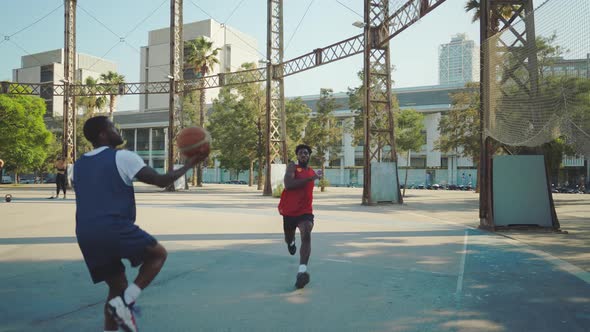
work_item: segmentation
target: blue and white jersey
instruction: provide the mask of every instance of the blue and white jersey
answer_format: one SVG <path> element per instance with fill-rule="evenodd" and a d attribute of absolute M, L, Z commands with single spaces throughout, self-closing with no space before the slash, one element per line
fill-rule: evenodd
<path fill-rule="evenodd" d="M 85 154 L 76 161 L 73 174 L 76 197 L 76 224 L 78 228 L 88 226 L 91 230 L 97 223 L 103 226 L 121 222 L 134 223 L 136 217 L 134 191 L 132 183 L 133 178 L 145 164 L 137 154 L 126 150 L 117 150 L 106 147 L 101 147 Z"/>

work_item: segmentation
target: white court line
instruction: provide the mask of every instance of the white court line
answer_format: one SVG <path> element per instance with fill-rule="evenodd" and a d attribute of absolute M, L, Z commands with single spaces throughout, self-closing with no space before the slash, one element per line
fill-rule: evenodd
<path fill-rule="evenodd" d="M 352 263 L 352 261 L 348 260 L 332 259 L 324 258 L 326 259 L 322 259 L 322 260 L 334 262 L 347 263 Z"/>
<path fill-rule="evenodd" d="M 477 228 L 470 226 L 422 214 L 413 212 L 405 212 L 407 213 L 436 220 L 446 224 L 458 226 L 474 230 L 477 230 L 483 233 L 484 232 L 502 237 L 504 241 L 514 246 L 522 247 L 523 251 L 540 257 L 544 259 L 555 266 L 559 269 L 576 277 L 588 284 L 590 284 L 590 273 L 573 264 L 561 259 L 541 250 L 535 249 L 531 246 L 525 243 L 499 233 L 483 231 Z"/>
<path fill-rule="evenodd" d="M 458 278 L 457 280 L 456 297 L 460 297 L 462 290 L 463 286 L 463 282 L 465 269 L 465 265 L 467 253 L 468 234 L 468 230 L 466 229 L 465 231 L 463 247 L 462 255 L 460 265 Z"/>

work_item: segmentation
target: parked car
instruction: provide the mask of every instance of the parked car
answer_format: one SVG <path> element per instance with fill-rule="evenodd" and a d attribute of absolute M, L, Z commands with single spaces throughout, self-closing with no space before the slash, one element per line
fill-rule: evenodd
<path fill-rule="evenodd" d="M 19 178 L 19 183 L 22 184 L 34 184 L 35 182 L 35 177 L 32 175 L 24 175 Z"/>
<path fill-rule="evenodd" d="M 247 182 L 242 180 L 228 180 L 230 181 L 226 181 L 225 184 L 247 184 Z"/>
<path fill-rule="evenodd" d="M 3 184 L 12 184 L 13 182 L 12 178 L 10 177 L 12 176 L 5 175 L 3 176 L 2 177 L 0 183 Z"/>
<path fill-rule="evenodd" d="M 56 179 L 55 175 L 49 174 L 44 178 L 43 182 L 46 183 L 56 183 Z"/>

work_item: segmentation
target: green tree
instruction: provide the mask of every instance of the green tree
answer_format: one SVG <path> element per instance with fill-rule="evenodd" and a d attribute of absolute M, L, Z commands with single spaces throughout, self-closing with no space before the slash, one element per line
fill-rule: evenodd
<path fill-rule="evenodd" d="M 451 94 L 451 110 L 444 114 L 441 118 L 438 128 L 440 133 L 440 137 L 435 143 L 435 148 L 442 152 L 451 153 L 458 156 L 472 158 L 473 162 L 479 165 L 480 145 L 480 128 L 479 107 L 480 103 L 479 92 L 479 83 L 466 83 L 466 89 L 459 92 Z"/>
<path fill-rule="evenodd" d="M 304 131 L 308 124 L 311 116 L 311 110 L 299 97 L 297 98 L 287 100 L 285 104 L 287 140 L 287 147 L 294 147 L 302 142 Z M 288 153 L 289 159 L 296 159 L 294 148 L 289 148 Z"/>
<path fill-rule="evenodd" d="M 243 120 L 247 122 L 248 127 L 252 127 L 255 132 L 256 137 L 253 148 L 246 151 L 250 159 L 249 174 L 249 186 L 252 186 L 254 179 L 254 164 L 257 163 L 257 190 L 263 190 L 263 169 L 265 158 L 265 147 L 266 141 L 265 137 L 266 117 L 266 89 L 259 83 L 249 83 L 237 85 L 236 88 L 241 97 L 239 103 L 245 113 Z M 249 70 L 257 68 L 254 63 L 245 63 L 241 65 L 240 70 Z"/>
<path fill-rule="evenodd" d="M 212 71 L 214 66 L 219 63 L 218 56 L 219 48 L 213 48 L 213 42 L 208 41 L 202 36 L 194 40 L 186 41 L 184 46 L 185 64 L 186 67 L 193 68 L 194 72 L 197 77 L 203 77 Z M 204 88 L 204 81 L 200 79 L 199 84 L 200 91 L 199 112 L 199 121 L 197 122 L 201 127 L 205 128 L 206 122 L 206 117 L 205 102 L 206 94 Z M 200 162 L 197 167 L 197 186 L 202 186 L 202 166 Z"/>
<path fill-rule="evenodd" d="M 83 109 L 84 114 L 89 114 L 92 116 L 96 111 L 101 112 L 103 111 L 106 105 L 107 100 L 106 96 L 81 96 L 76 98 L 76 103 L 78 107 Z M 84 80 L 84 84 L 94 89 L 98 88 L 98 80 L 90 76 Z"/>
<path fill-rule="evenodd" d="M 514 147 L 515 153 L 529 153 L 544 154 L 548 172 L 553 179 L 557 179 L 559 168 L 565 155 L 587 154 L 589 150 L 590 137 L 588 134 L 590 131 L 590 79 L 585 78 L 562 76 L 548 76 L 541 81 L 540 94 L 550 102 L 555 114 L 561 118 L 559 126 L 559 137 L 538 147 L 533 148 L 527 147 Z"/>
<path fill-rule="evenodd" d="M 407 180 L 409 171 L 411 151 L 419 151 L 422 147 L 424 140 L 425 142 L 424 127 L 424 115 L 412 109 L 408 109 L 404 110 L 400 110 L 394 113 L 395 121 L 395 137 L 397 152 L 399 153 L 408 152 L 407 164 L 408 168 L 405 175 L 403 196 L 405 196 L 405 189 L 407 186 Z"/>
<path fill-rule="evenodd" d="M 113 114 L 115 106 L 116 101 L 116 97 L 119 95 L 119 91 L 118 86 L 119 84 L 125 83 L 125 76 L 121 74 L 111 71 L 109 71 L 105 74 L 101 74 L 100 78 L 104 83 L 108 84 L 117 85 L 117 86 L 112 86 L 106 87 L 106 91 L 109 95 L 109 118 L 113 121 Z"/>
<path fill-rule="evenodd" d="M 356 120 L 351 128 L 346 128 L 353 133 L 353 145 L 364 145 L 364 137 L 365 133 L 364 128 L 364 114 L 365 110 L 364 103 L 364 84 L 362 83 L 360 86 L 352 88 L 348 88 L 349 105 L 350 109 L 354 112 Z M 385 147 L 384 142 L 386 142 L 388 138 L 381 137 L 388 134 L 373 135 L 373 142 L 377 144 L 379 149 L 383 149 Z M 386 115 L 373 120 L 374 122 L 379 128 L 386 128 L 388 127 Z M 392 94 L 391 99 L 391 107 L 394 112 L 399 109 L 399 103 L 395 94 Z M 384 105 L 377 105 L 376 113 L 385 114 L 385 109 Z M 357 74 L 360 81 L 364 82 L 364 71 L 360 70 Z M 392 66 L 391 71 L 396 70 Z"/>
<path fill-rule="evenodd" d="M 357 87 L 348 88 L 347 94 L 349 98 L 348 104 L 350 109 L 355 115 L 354 127 L 352 128 L 353 136 L 353 145 L 364 145 L 364 118 L 363 120 L 364 113 L 364 83 Z M 364 82 L 364 71 L 360 70 L 357 74 L 357 76 L 361 82 Z"/>
<path fill-rule="evenodd" d="M 216 155 L 221 167 L 228 169 L 238 175 L 243 171 L 249 169 L 251 157 L 256 148 L 257 135 L 256 134 L 256 125 L 252 118 L 251 111 L 244 104 L 239 102 L 240 96 L 232 91 L 232 89 L 226 87 L 221 89 L 219 96 L 213 103 L 213 109 L 209 129 L 210 130 Z"/>
<path fill-rule="evenodd" d="M 334 113 L 335 109 L 338 107 L 332 93 L 332 89 L 320 89 L 320 98 L 317 104 L 317 110 L 315 117 L 308 122 L 305 132 L 305 139 L 312 147 L 315 151 L 312 160 L 319 164 L 325 175 L 325 164 L 331 160 L 336 159 L 341 149 L 342 128 L 338 126 Z M 321 191 L 325 191 L 325 182 L 320 182 Z"/>
<path fill-rule="evenodd" d="M 47 156 L 47 150 L 52 141 L 53 135 L 47 129 L 43 120 L 43 117 L 46 111 L 45 103 L 40 97 L 26 96 L 20 96 L 0 95 L 0 135 L 0 158 L 4 160 L 6 164 L 6 168 L 14 172 L 17 183 L 19 176 L 22 172 L 33 171 L 41 165 L 45 160 Z"/>
<path fill-rule="evenodd" d="M 241 135 L 240 142 L 233 142 L 234 136 L 229 139 L 231 145 L 245 143 L 241 153 L 247 156 L 249 160 L 249 184 L 252 185 L 254 181 L 254 166 L 257 165 L 257 187 L 260 191 L 263 186 L 263 169 L 264 165 L 266 140 L 265 136 L 266 120 L 266 91 L 263 85 L 256 83 L 241 84 L 229 89 L 231 95 L 236 97 L 235 105 L 232 105 L 231 98 L 227 98 L 227 92 L 223 92 L 225 100 L 220 99 L 214 103 L 214 108 L 210 125 L 215 134 L 216 138 L 222 137 L 218 133 L 222 130 L 228 130 L 232 135 L 235 130 L 234 124 L 238 124 L 239 130 L 250 131 L 255 135 L 246 134 Z M 287 143 L 290 147 L 294 142 L 300 142 L 302 133 L 308 121 L 311 110 L 299 99 L 286 101 L 287 125 Z M 244 71 L 244 75 L 249 75 L 248 71 L 256 68 L 254 63 L 243 63 L 240 69 Z M 220 153 L 226 160 L 229 149 L 225 148 Z M 219 120 L 226 125 L 229 121 L 233 122 L 231 126 L 219 127 Z M 234 75 L 235 80 L 243 81 L 242 79 Z M 232 114 L 229 117 L 225 112 Z M 242 159 L 241 155 L 238 159 Z"/>
<path fill-rule="evenodd" d="M 47 149 L 47 156 L 42 164 L 38 166 L 35 170 L 35 172 L 40 179 L 41 183 L 43 183 L 44 175 L 48 173 L 53 173 L 55 169 L 55 163 L 58 157 L 60 157 L 62 153 L 62 142 L 60 138 L 56 133 L 52 133 L 52 138 L 50 143 Z"/>
<path fill-rule="evenodd" d="M 528 136 L 545 131 L 549 125 L 555 125 L 554 139 L 538 146 L 516 146 L 504 147 L 513 154 L 541 154 L 545 156 L 547 170 L 551 177 L 556 178 L 564 155 L 574 155 L 577 151 L 572 144 L 575 140 L 567 139 L 569 122 L 581 126 L 578 137 L 584 136 L 581 132 L 588 132 L 590 113 L 589 103 L 590 81 L 585 78 L 572 77 L 565 74 L 554 75 L 548 70 L 569 51 L 557 43 L 557 35 L 553 33 L 547 37 L 537 36 L 535 43 L 535 48 L 521 46 L 515 47 L 503 58 L 504 62 L 501 67 L 502 81 L 506 81 L 510 78 L 522 82 L 530 82 L 536 77 L 536 90 L 528 91 L 516 84 L 503 84 L 502 89 L 503 94 L 498 100 L 498 105 L 495 109 L 496 126 L 501 128 L 510 126 L 514 124 L 528 124 Z M 535 51 L 538 66 L 533 74 L 520 62 Z M 550 112 L 562 119 L 567 119 L 561 123 L 547 123 L 547 121 L 539 121 L 538 114 Z M 514 106 L 518 103 L 518 109 Z M 530 111 L 524 111 L 527 107 Z"/>
<path fill-rule="evenodd" d="M 519 9 L 521 5 L 516 5 L 498 4 L 496 10 L 492 10 L 490 15 L 490 21 L 492 30 L 497 32 L 499 28 L 499 18 L 501 17 L 507 20 L 511 18 L 514 12 Z M 480 4 L 481 0 L 468 0 L 464 7 L 466 12 L 473 12 L 472 22 L 475 22 L 479 20 L 481 15 Z"/>

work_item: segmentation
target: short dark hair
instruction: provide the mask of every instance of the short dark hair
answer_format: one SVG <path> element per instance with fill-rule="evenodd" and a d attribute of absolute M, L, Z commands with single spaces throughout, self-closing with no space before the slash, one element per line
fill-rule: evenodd
<path fill-rule="evenodd" d="M 102 131 L 107 129 L 109 119 L 105 116 L 96 116 L 87 120 L 84 125 L 83 130 L 84 135 L 87 140 L 93 144 L 93 145 L 97 143 L 98 137 Z"/>
<path fill-rule="evenodd" d="M 310 155 L 312 152 L 312 151 L 311 147 L 305 144 L 298 144 L 295 149 L 295 153 L 297 154 L 299 150 L 304 149 L 306 149 Z"/>

